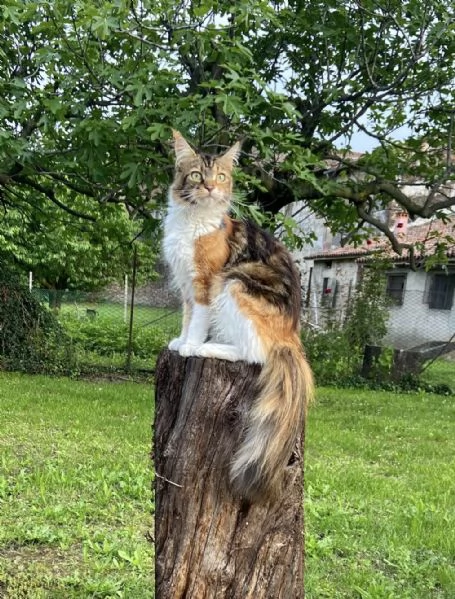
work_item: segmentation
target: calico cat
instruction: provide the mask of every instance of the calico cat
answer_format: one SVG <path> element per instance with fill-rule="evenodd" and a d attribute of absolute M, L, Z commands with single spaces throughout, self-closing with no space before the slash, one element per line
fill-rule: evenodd
<path fill-rule="evenodd" d="M 262 364 L 258 395 L 250 411 L 241 442 L 230 467 L 230 478 L 234 492 L 250 501 L 263 501 L 277 496 L 281 479 L 303 425 L 306 407 L 312 396 L 314 381 L 299 338 L 300 298 L 299 276 L 290 254 L 280 242 L 248 220 L 234 220 L 229 215 L 232 197 L 232 174 L 240 152 L 238 142 L 222 155 L 214 156 L 195 151 L 179 132 L 174 132 L 174 146 L 176 159 L 175 178 L 169 193 L 169 202 L 164 231 L 164 254 L 183 300 L 183 322 L 181 335 L 169 343 L 169 348 L 185 356 L 197 356 Z"/>

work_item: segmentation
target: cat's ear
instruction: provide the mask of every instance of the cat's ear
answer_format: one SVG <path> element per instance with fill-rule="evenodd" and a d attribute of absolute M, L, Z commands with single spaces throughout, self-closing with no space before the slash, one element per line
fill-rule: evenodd
<path fill-rule="evenodd" d="M 191 158 L 195 156 L 195 152 L 181 134 L 179 131 L 173 130 L 174 145 L 174 149 L 176 157 L 176 164 L 180 163 L 184 160 Z"/>
<path fill-rule="evenodd" d="M 241 143 L 242 142 L 238 141 L 219 158 L 224 162 L 229 162 L 231 167 L 237 164 L 241 151 Z"/>

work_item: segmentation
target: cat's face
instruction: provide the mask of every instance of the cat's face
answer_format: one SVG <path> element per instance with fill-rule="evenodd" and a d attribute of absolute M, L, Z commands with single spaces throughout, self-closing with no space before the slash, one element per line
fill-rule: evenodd
<path fill-rule="evenodd" d="M 231 202 L 232 186 L 232 171 L 240 150 L 240 145 L 236 144 L 222 155 L 214 156 L 197 153 L 178 132 L 174 132 L 174 136 L 176 160 L 175 178 L 171 188 L 173 199 L 178 203 L 195 206 L 210 206 L 214 204 L 228 208 Z"/>

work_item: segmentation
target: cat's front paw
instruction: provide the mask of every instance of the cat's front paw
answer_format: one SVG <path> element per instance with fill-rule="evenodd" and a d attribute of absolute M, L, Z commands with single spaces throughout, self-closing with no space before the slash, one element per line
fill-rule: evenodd
<path fill-rule="evenodd" d="M 179 351 L 179 349 L 183 343 L 183 339 L 180 337 L 178 337 L 171 340 L 168 345 L 168 349 L 172 351 Z"/>
<path fill-rule="evenodd" d="M 237 361 L 243 359 L 238 349 L 233 345 L 214 343 L 208 342 L 203 344 L 197 348 L 197 356 L 207 358 L 214 358 L 224 360 L 233 361 Z"/>
<path fill-rule="evenodd" d="M 200 345 L 196 345 L 191 343 L 182 343 L 178 349 L 180 356 L 184 357 L 188 357 L 198 355 L 197 351 Z"/>

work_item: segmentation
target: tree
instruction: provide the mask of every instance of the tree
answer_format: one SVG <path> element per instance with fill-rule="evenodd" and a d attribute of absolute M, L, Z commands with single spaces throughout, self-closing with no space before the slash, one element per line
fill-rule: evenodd
<path fill-rule="evenodd" d="M 373 344 L 378 345 L 387 333 L 387 324 L 391 302 L 386 290 L 386 269 L 391 265 L 377 258 L 362 269 L 357 285 L 357 289 L 347 308 L 346 320 L 344 324 L 344 332 L 351 356 L 355 359 L 356 353 L 363 355 L 365 346 Z"/>
<path fill-rule="evenodd" d="M 209 149 L 220 149 L 237 137 L 245 137 L 240 185 L 248 200 L 273 213 L 295 201 L 303 200 L 334 229 L 345 230 L 354 241 L 365 223 L 381 229 L 400 253 L 402 245 L 385 223 L 377 219 L 377 211 L 393 200 L 412 216 L 438 216 L 455 202 L 448 185 L 455 180 L 452 156 L 455 102 L 453 17 L 450 3 L 434 0 L 343 0 L 270 2 L 263 0 L 245 0 L 235 3 L 182 0 L 177 6 L 169 0 L 133 2 L 88 2 L 7 0 L 1 8 L 0 97 L 0 185 L 2 205 L 7 208 L 26 202 L 30 189 L 77 216 L 81 210 L 68 201 L 67 188 L 96 202 L 121 203 L 146 216 L 162 206 L 171 171 L 168 142 L 172 125 Z M 378 142 L 377 148 L 358 159 L 349 152 L 353 132 L 360 129 Z M 408 140 L 394 140 L 394 132 L 403 125 L 409 128 Z M 415 198 L 408 187 L 422 184 L 426 192 Z"/>
<path fill-rule="evenodd" d="M 85 197 L 73 197 L 71 203 L 91 218 L 76 217 L 63 210 L 57 210 L 35 192 L 30 192 L 28 205 L 10 209 L 3 215 L 0 233 L 0 243 L 4 259 L 18 271 L 32 271 L 35 284 L 49 291 L 49 303 L 52 308 L 59 308 L 63 290 L 72 289 L 97 290 L 118 279 L 131 270 L 133 241 L 138 248 L 142 274 L 146 277 L 154 273 L 153 267 L 156 256 L 150 237 L 141 233 L 141 224 L 131 219 L 122 205 L 112 204 L 92 206 Z"/>

